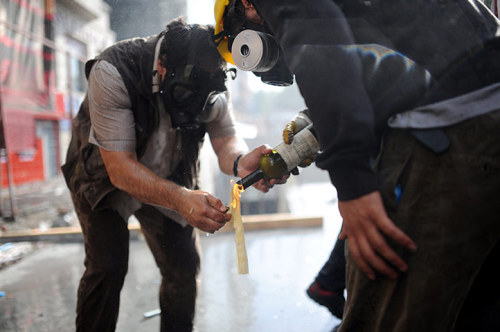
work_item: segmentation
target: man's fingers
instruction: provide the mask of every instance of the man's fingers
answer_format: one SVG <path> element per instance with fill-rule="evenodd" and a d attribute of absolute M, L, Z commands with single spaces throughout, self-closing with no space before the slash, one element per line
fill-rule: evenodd
<path fill-rule="evenodd" d="M 219 199 L 209 194 L 204 194 L 206 195 L 199 196 L 193 199 L 198 203 L 193 203 L 193 207 L 189 211 L 189 218 L 192 225 L 204 231 L 212 233 L 221 228 L 224 224 L 230 220 L 231 216 L 226 213 L 226 208 Z"/>
<path fill-rule="evenodd" d="M 365 260 L 362 254 L 361 253 L 357 243 L 355 239 L 348 239 L 349 250 L 351 255 L 351 256 L 361 270 L 362 271 L 366 274 L 369 279 L 374 280 L 375 280 L 375 272 Z"/>
<path fill-rule="evenodd" d="M 223 223 L 215 222 L 207 218 L 199 222 L 195 225 L 194 226 L 201 230 L 212 234 L 214 233 L 224 226 L 224 224 Z"/>
<path fill-rule="evenodd" d="M 226 222 L 230 220 L 231 216 L 230 214 L 221 214 L 212 208 L 214 212 L 219 214 L 224 218 L 218 219 L 214 219 L 214 217 L 211 217 L 206 214 L 205 215 L 201 215 L 196 218 L 190 222 L 191 225 L 201 230 L 209 233 L 213 233 L 223 227 L 226 223 Z"/>
<path fill-rule="evenodd" d="M 372 217 L 377 227 L 386 235 L 397 243 L 413 251 L 417 250 L 415 242 L 393 223 L 391 219 L 387 215 L 384 208 L 379 194 L 373 197 L 378 201 L 377 208 L 378 209 L 376 213 L 372 215 Z"/>
<path fill-rule="evenodd" d="M 287 123 L 283 132 L 283 140 L 285 144 L 291 144 L 293 140 L 294 135 L 296 132 L 296 122 L 293 120 L 288 123 Z"/>
<path fill-rule="evenodd" d="M 273 150 L 270 146 L 266 145 L 261 145 L 261 146 L 257 148 L 261 156 L 263 154 L 271 153 Z"/>
<path fill-rule="evenodd" d="M 228 223 L 226 222 L 230 221 L 231 216 L 222 212 L 221 212 L 217 209 L 213 209 L 213 208 L 209 210 L 208 210 L 206 215 L 207 221 L 211 222 L 215 222 L 223 224 Z"/>
<path fill-rule="evenodd" d="M 386 223 L 391 228 L 398 230 L 401 234 L 405 234 L 397 228 L 388 217 L 384 217 L 376 223 L 367 224 L 364 230 L 364 234 L 366 237 L 362 239 L 367 241 L 358 240 L 361 248 L 361 253 L 374 269 L 390 278 L 397 278 L 397 272 L 392 267 L 387 264 L 388 263 L 396 267 L 399 271 L 406 272 L 408 268 L 407 265 L 396 253 L 389 245 L 383 235 L 384 228 L 380 227 L 382 223 Z M 375 227 L 379 225 L 380 228 Z"/>
<path fill-rule="evenodd" d="M 274 179 L 269 179 L 269 183 L 270 185 L 281 184 L 285 184 L 290 176 L 289 174 L 286 174 L 281 177 L 282 178 Z"/>
<path fill-rule="evenodd" d="M 353 258 L 360 267 L 371 279 L 375 277 L 373 269 L 391 278 L 397 278 L 397 270 L 405 272 L 408 268 L 406 263 L 394 250 L 387 242 L 386 237 L 411 250 L 417 249 L 415 243 L 401 230 L 390 220 L 386 213 L 379 192 L 374 192 L 353 200 L 344 202 L 339 201 L 339 209 L 343 218 L 342 230 L 339 239 L 344 239 L 347 237 L 350 243 L 354 243 L 354 247 L 349 244 L 349 249 L 354 250 Z"/>
<path fill-rule="evenodd" d="M 400 271 L 405 272 L 407 271 L 408 267 L 404 260 L 399 257 L 396 253 L 387 243 L 384 238 L 377 234 L 377 238 L 371 240 L 371 244 L 374 249 L 379 255 L 383 257 L 391 264 L 399 269 Z M 385 270 L 380 270 L 376 267 L 377 270 L 390 277 L 392 276 L 384 272 L 387 271 L 385 267 L 383 269 Z"/>
<path fill-rule="evenodd" d="M 388 223 L 381 224 L 380 227 L 384 233 L 396 242 L 412 251 L 416 251 L 417 247 L 414 241 L 401 230 L 395 226 L 392 222 Z"/>
<path fill-rule="evenodd" d="M 380 238 L 377 240 L 370 239 L 366 236 L 369 235 L 373 238 L 374 234 L 358 234 L 358 236 L 349 238 L 349 247 L 354 259 L 361 269 L 370 279 L 375 280 L 375 275 L 374 270 L 390 278 L 395 279 L 399 276 L 397 273 L 392 267 L 388 265 L 380 255 L 384 256 L 381 252 L 377 250 L 377 247 L 381 247 L 385 244 L 384 252 L 386 250 L 392 251 L 387 245 L 381 234 L 376 234 Z M 393 251 L 393 255 L 388 255 L 392 258 L 399 258 Z M 352 252 L 354 248 L 356 257 Z M 350 246 L 352 242 L 355 246 Z M 375 241 L 377 244 L 373 245 Z M 398 262 L 399 263 L 405 263 L 403 262 Z"/>
<path fill-rule="evenodd" d="M 209 205 L 221 212 L 224 213 L 225 213 L 226 208 L 220 199 L 217 198 L 211 195 L 207 194 L 208 195 L 205 195 L 207 202 L 208 200 Z"/>
<path fill-rule="evenodd" d="M 271 185 L 267 179 L 263 179 L 261 180 L 260 180 L 255 184 L 254 185 L 255 188 L 265 193 L 266 193 L 274 186 L 272 185 Z"/>
<path fill-rule="evenodd" d="M 401 271 L 406 272 L 408 268 L 407 264 L 396 253 L 387 243 L 377 230 L 375 228 L 374 233 L 371 237 L 371 243 L 375 250 L 390 263 Z M 416 251 L 416 244 L 401 230 L 394 225 L 390 219 L 386 218 L 383 221 L 378 223 L 381 231 L 386 235 L 397 243 L 413 251 Z"/>
<path fill-rule="evenodd" d="M 382 259 L 380 255 L 381 255 L 387 259 L 383 252 L 377 250 L 377 246 L 370 243 L 368 239 L 362 239 L 359 244 L 360 248 L 360 253 L 363 257 L 375 270 L 384 275 L 392 279 L 396 279 L 398 277 L 398 273 L 392 268 Z M 405 262 L 399 262 L 400 258 L 386 245 L 387 248 L 384 248 L 384 252 L 387 252 L 387 255 L 398 262 L 400 264 Z M 389 254 L 389 251 L 392 251 L 392 254 Z"/>

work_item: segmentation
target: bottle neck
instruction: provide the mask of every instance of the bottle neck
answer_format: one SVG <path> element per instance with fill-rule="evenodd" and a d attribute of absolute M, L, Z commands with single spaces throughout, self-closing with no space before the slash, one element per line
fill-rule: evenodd
<path fill-rule="evenodd" d="M 246 189 L 265 177 L 264 171 L 260 168 L 246 176 L 237 182 L 237 184 L 243 185 L 243 189 Z"/>

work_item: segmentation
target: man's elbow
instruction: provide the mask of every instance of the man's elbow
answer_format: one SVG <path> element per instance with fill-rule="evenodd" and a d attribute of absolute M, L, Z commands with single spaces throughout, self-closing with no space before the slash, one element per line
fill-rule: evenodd
<path fill-rule="evenodd" d="M 124 181 L 122 176 L 116 175 L 112 172 L 109 172 L 108 170 L 108 174 L 111 184 L 116 187 L 116 188 L 121 190 L 125 190 L 125 182 L 127 181 Z"/>
<path fill-rule="evenodd" d="M 101 149 L 101 152 L 106 170 L 108 174 L 109 179 L 112 185 L 121 190 L 126 191 L 128 186 L 132 179 L 133 175 L 138 172 L 137 167 L 133 167 L 136 160 L 135 154 L 130 153 L 126 152 L 106 152 Z"/>
<path fill-rule="evenodd" d="M 127 191 L 128 184 L 132 182 L 131 181 L 130 176 L 127 176 L 127 174 L 131 174 L 123 169 L 124 164 L 118 165 L 111 164 L 113 165 L 111 165 L 107 165 L 106 168 L 110 182 L 114 186 L 118 189 L 123 191 Z"/>

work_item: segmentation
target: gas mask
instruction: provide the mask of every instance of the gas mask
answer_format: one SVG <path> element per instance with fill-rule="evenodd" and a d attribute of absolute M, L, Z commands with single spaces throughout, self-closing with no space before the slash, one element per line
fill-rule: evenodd
<path fill-rule="evenodd" d="M 263 25 L 247 21 L 240 1 L 230 1 L 227 7 L 221 0 L 217 0 L 215 10 L 216 22 L 214 39 L 222 56 L 229 62 L 234 64 L 238 68 L 245 71 L 251 71 L 265 83 L 278 86 L 287 86 L 293 84 L 293 77 L 284 60 L 283 53 L 281 49 L 267 27 Z"/>
<path fill-rule="evenodd" d="M 192 65 L 173 67 L 166 66 L 167 72 L 159 92 L 167 111 L 170 115 L 173 128 L 180 130 L 194 130 L 199 128 L 202 122 L 202 118 L 207 118 L 212 107 L 220 94 L 227 90 L 225 85 L 226 75 L 224 71 L 220 70 L 214 73 L 207 72 L 196 66 Z"/>
<path fill-rule="evenodd" d="M 253 30 L 244 30 L 236 36 L 232 44 L 232 56 L 236 66 L 241 70 L 252 71 L 256 76 L 260 77 L 263 82 L 267 84 L 279 86 L 287 86 L 293 84 L 293 77 L 284 61 L 283 56 L 280 56 L 281 51 L 273 36 L 266 33 Z"/>

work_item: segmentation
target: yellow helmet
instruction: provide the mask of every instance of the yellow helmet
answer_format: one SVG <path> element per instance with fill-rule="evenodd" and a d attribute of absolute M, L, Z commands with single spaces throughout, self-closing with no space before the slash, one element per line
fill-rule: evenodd
<path fill-rule="evenodd" d="M 223 25 L 224 13 L 226 8 L 229 4 L 230 0 L 215 0 L 214 12 L 215 20 L 216 21 L 214 34 L 216 35 L 223 31 Z M 221 56 L 229 63 L 234 64 L 234 59 L 233 61 L 232 55 L 228 48 L 228 39 L 224 36 L 219 42 L 217 48 Z"/>

